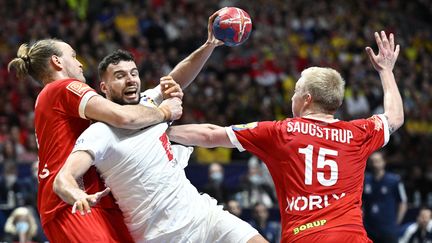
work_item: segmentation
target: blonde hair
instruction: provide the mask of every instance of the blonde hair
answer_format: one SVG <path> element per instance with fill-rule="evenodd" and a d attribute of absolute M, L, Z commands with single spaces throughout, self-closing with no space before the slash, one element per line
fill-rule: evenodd
<path fill-rule="evenodd" d="M 56 44 L 62 41 L 55 39 L 44 39 L 38 41 L 30 46 L 27 44 L 22 44 L 19 48 L 17 52 L 17 57 L 10 61 L 8 65 L 8 72 L 12 67 L 16 70 L 17 78 L 22 79 L 29 75 L 36 80 L 40 82 L 45 79 L 49 77 L 51 73 L 51 69 L 48 64 L 50 59 L 52 55 L 63 56 L 61 51 Z"/>
<path fill-rule="evenodd" d="M 314 67 L 310 67 L 302 71 L 301 76 L 304 80 L 302 93 L 309 93 L 313 100 L 314 104 L 325 112 L 333 113 L 339 108 L 342 103 L 344 96 L 345 82 L 341 76 L 339 72 L 331 68 Z"/>
<path fill-rule="evenodd" d="M 25 207 L 19 207 L 15 209 L 14 209 L 10 216 L 8 218 L 5 224 L 4 229 L 5 232 L 13 235 L 17 235 L 17 231 L 15 225 L 17 217 L 25 217 L 28 221 L 29 225 L 29 229 L 27 233 L 27 238 L 30 239 L 32 238 L 36 235 L 38 227 L 36 223 L 35 217 L 33 216 L 33 212 L 29 209 Z"/>

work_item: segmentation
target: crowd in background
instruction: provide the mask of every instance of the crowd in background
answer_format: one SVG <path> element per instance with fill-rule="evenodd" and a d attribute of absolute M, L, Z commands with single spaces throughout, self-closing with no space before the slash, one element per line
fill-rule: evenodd
<path fill-rule="evenodd" d="M 401 176 L 406 188 L 410 205 L 418 207 L 423 204 L 432 205 L 432 93 L 432 2 L 425 0 L 373 0 L 355 1 L 333 0 L 323 1 L 301 0 L 280 1 L 275 0 L 236 1 L 210 0 L 206 1 L 190 0 L 169 1 L 165 0 L 128 1 L 112 0 L 63 0 L 48 1 L 28 0 L 0 0 L 0 161 L 2 190 L 0 199 L 3 206 L 12 203 L 7 191 L 18 181 L 14 176 L 22 164 L 30 164 L 37 159 L 37 145 L 34 134 L 33 111 L 35 100 L 41 88 L 37 82 L 29 79 L 21 81 L 7 71 L 7 64 L 14 57 L 19 46 L 22 42 L 31 43 L 42 38 L 53 37 L 64 40 L 74 48 L 83 66 L 87 82 L 98 91 L 97 66 L 102 57 L 112 51 L 120 48 L 130 51 L 136 58 L 144 88 L 152 87 L 182 59 L 205 41 L 207 37 L 207 22 L 210 15 L 223 6 L 237 6 L 247 11 L 253 19 L 253 30 L 248 41 L 240 47 L 218 47 L 193 84 L 184 91 L 184 115 L 178 123 L 198 123 L 209 122 L 220 125 L 228 125 L 255 121 L 280 119 L 291 116 L 291 99 L 295 83 L 303 69 L 310 66 L 328 66 L 340 71 L 346 82 L 346 100 L 337 115 L 341 120 L 365 117 L 382 112 L 383 95 L 379 78 L 367 59 L 364 47 L 374 43 L 373 31 L 384 30 L 395 33 L 396 42 L 401 45 L 401 52 L 395 68 L 395 75 L 404 101 L 405 125 L 395 133 L 384 150 L 388 163 L 387 167 Z M 250 154 L 228 149 L 211 149 L 197 148 L 194 153 L 193 161 L 205 164 L 216 162 L 228 164 L 250 161 Z M 35 205 L 34 199 L 15 199 L 15 206 Z M 274 195 L 270 193 L 267 200 L 269 207 L 275 206 Z"/>

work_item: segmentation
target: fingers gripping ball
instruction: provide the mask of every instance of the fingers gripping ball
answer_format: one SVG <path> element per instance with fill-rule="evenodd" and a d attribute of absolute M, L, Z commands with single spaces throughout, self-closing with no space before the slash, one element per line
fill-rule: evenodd
<path fill-rule="evenodd" d="M 213 23 L 213 32 L 215 37 L 220 40 L 224 42 L 225 45 L 230 46 L 236 46 L 240 45 L 246 41 L 249 37 L 252 29 L 252 21 L 248 13 L 243 10 L 239 8 L 233 7 L 227 7 L 221 11 L 215 19 Z"/>

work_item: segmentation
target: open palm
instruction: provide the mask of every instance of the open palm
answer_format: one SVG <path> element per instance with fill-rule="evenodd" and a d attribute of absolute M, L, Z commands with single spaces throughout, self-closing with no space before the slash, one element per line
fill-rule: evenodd
<path fill-rule="evenodd" d="M 391 32 L 388 39 L 385 32 L 381 30 L 381 35 L 375 31 L 375 37 L 378 48 L 378 53 L 376 56 L 374 52 L 371 47 L 366 47 L 366 51 L 374 67 L 378 71 L 388 70 L 392 70 L 399 54 L 400 46 L 397 44 L 395 48 L 394 37 Z"/>

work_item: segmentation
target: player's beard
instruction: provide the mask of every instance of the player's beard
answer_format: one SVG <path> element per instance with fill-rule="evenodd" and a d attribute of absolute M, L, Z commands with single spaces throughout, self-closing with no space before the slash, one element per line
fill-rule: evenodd
<path fill-rule="evenodd" d="M 136 100 L 130 101 L 132 100 L 126 100 L 121 97 L 111 97 L 111 99 L 110 100 L 120 105 L 134 105 L 139 104 L 139 98 L 138 99 Z M 139 96 L 138 94 L 138 98 Z"/>

